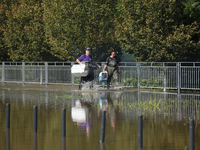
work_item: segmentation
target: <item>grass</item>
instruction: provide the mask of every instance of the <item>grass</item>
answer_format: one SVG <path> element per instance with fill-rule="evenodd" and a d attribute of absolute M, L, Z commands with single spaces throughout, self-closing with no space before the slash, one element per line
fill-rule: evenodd
<path fill-rule="evenodd" d="M 129 103 L 125 104 L 127 105 L 119 104 L 119 107 L 123 108 L 134 109 L 138 108 L 142 110 L 153 111 L 151 110 L 156 111 L 156 110 L 161 111 L 161 110 L 163 111 L 170 108 L 171 106 L 171 105 L 165 102 L 164 102 L 161 100 L 155 101 L 157 100 L 151 100 L 147 101 L 142 101 Z"/>
<path fill-rule="evenodd" d="M 183 100 L 179 101 L 170 99 L 166 100 L 165 101 L 161 99 L 159 100 L 152 100 L 152 99 L 148 101 L 138 101 L 123 103 L 118 103 L 117 105 L 120 110 L 120 111 L 124 111 L 128 113 L 132 111 L 130 110 L 137 109 L 138 109 L 144 113 L 148 114 L 153 112 L 156 113 L 163 113 L 168 115 L 175 115 L 178 113 L 183 114 L 181 115 L 186 115 L 185 118 L 183 117 L 185 119 L 188 121 L 190 120 L 188 119 L 195 118 L 198 122 L 200 119 L 200 101 L 196 100 L 197 99 Z"/>
<path fill-rule="evenodd" d="M 80 98 L 80 96 L 71 94 L 64 94 L 60 96 L 56 95 L 55 94 L 56 99 L 60 98 L 63 99 L 67 99 L 76 98 Z"/>

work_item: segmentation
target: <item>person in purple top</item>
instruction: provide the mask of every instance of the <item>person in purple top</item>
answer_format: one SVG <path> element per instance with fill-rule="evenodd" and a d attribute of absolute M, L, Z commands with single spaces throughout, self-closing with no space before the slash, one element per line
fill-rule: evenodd
<path fill-rule="evenodd" d="M 86 49 L 86 53 L 82 55 L 76 60 L 79 64 L 83 64 L 85 60 L 86 61 L 92 62 L 91 61 L 95 63 L 99 68 L 101 68 L 100 65 L 97 64 L 93 59 L 91 53 L 91 49 L 89 47 Z M 79 86 L 79 90 L 81 90 L 82 86 L 83 81 L 84 82 L 93 81 L 94 79 L 94 74 L 92 70 L 91 71 L 86 77 L 81 77 L 81 80 Z"/>

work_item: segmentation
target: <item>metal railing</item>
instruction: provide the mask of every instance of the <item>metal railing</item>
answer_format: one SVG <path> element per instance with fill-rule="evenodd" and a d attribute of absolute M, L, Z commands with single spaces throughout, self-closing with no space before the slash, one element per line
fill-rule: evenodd
<path fill-rule="evenodd" d="M 181 89 L 185 89 L 200 90 L 200 63 L 196 62 L 159 62 L 161 63 L 155 62 L 120 62 L 119 66 L 120 70 L 119 80 L 123 88 L 124 87 L 151 88 L 163 88 L 164 90 L 169 89 L 178 89 L 179 92 Z M 71 66 L 76 62 L 0 62 L 0 82 L 9 82 L 26 83 L 51 84 L 72 84 L 70 85 L 78 84 L 80 79 L 71 74 Z M 94 71 L 95 75 L 95 80 L 96 84 L 103 84 L 98 82 L 98 77 L 104 66 L 105 62 L 98 62 L 99 65 L 101 65 L 101 70 L 94 65 L 96 67 Z"/>

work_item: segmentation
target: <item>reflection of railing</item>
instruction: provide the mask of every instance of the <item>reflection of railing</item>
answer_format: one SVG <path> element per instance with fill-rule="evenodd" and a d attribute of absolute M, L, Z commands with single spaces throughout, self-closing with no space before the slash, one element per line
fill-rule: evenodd
<path fill-rule="evenodd" d="M 180 92 L 180 89 L 189 89 L 200 90 L 200 63 L 188 63 L 178 62 L 174 63 L 170 62 L 171 63 L 163 62 L 158 63 L 138 62 L 120 62 L 119 66 L 120 70 L 120 74 L 119 79 L 123 87 L 153 88 L 163 88 L 164 90 L 169 89 L 178 89 Z M 14 82 L 29 83 L 52 84 L 78 84 L 80 79 L 71 74 L 71 67 L 75 62 L 0 62 L 0 82 Z M 99 83 L 98 82 L 98 76 L 102 69 L 105 63 L 99 62 L 101 65 L 101 69 L 97 68 L 94 64 L 95 70 L 94 69 L 95 76 L 95 82 Z"/>

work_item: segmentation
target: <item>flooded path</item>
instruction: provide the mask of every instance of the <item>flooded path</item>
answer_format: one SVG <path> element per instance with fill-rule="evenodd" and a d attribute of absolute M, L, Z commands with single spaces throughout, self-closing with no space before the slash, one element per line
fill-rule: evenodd
<path fill-rule="evenodd" d="M 200 95 L 196 94 L 185 94 L 177 95 L 176 93 L 156 92 L 144 90 L 137 91 L 136 89 L 111 90 L 109 91 L 104 90 L 98 91 L 77 91 L 78 86 L 38 85 L 6 84 L 0 86 L 0 150 L 7 150 L 6 141 L 6 104 L 10 102 L 10 150 L 32 150 L 34 147 L 33 122 L 33 106 L 38 106 L 37 150 L 49 150 L 62 149 L 62 108 L 66 108 L 66 149 L 81 150 L 127 150 L 138 149 L 138 115 L 143 114 L 143 150 L 189 150 L 189 119 L 195 119 L 195 149 L 200 149 L 200 144 L 198 141 L 200 137 Z M 106 124 L 105 141 L 101 146 L 100 141 L 101 117 L 102 110 L 106 110 Z"/>

